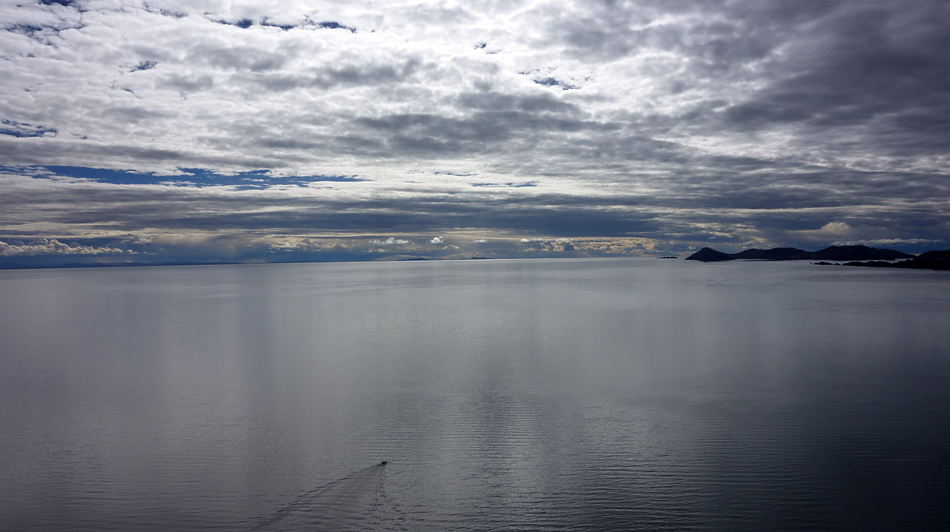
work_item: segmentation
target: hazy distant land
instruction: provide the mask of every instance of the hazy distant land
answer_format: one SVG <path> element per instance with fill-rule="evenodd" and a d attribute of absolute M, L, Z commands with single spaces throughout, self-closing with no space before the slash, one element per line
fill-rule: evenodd
<path fill-rule="evenodd" d="M 725 253 L 706 247 L 684 259 L 705 262 L 719 262 L 737 260 L 781 261 L 796 260 L 819 260 L 818 265 L 835 265 L 945 270 L 950 269 L 950 250 L 931 250 L 916 256 L 896 250 L 857 245 L 853 246 L 831 246 L 821 250 L 812 252 L 794 248 L 750 249 L 735 253 Z M 98 267 L 109 267 L 219 265 L 240 264 L 240 262 L 167 261 L 154 263 L 142 262 L 119 263 L 113 262 L 51 264 L 20 264 L 8 262 L 0 262 L 0 269 L 75 268 Z M 426 257 L 409 257 L 396 260 L 407 261 L 444 260 Z M 494 257 L 472 256 L 469 260 L 489 259 Z M 678 257 L 671 255 L 665 255 L 657 258 L 674 259 Z M 326 261 L 286 261 L 290 262 L 328 262 Z"/>

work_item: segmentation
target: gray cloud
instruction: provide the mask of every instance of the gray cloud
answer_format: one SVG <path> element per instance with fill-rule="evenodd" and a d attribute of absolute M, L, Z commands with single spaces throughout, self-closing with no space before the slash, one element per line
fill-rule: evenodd
<path fill-rule="evenodd" d="M 220 69 L 243 70 L 249 70 L 253 72 L 260 72 L 278 69 L 283 66 L 286 60 L 284 54 L 273 53 L 255 48 L 242 46 L 229 48 L 212 47 L 204 45 L 190 49 L 188 59 L 193 61 L 207 64 Z"/>
<path fill-rule="evenodd" d="M 370 86 L 389 84 L 401 82 L 412 76 L 419 67 L 419 63 L 411 59 L 399 65 L 351 65 L 314 68 L 304 73 L 280 74 L 247 78 L 246 81 L 257 84 L 266 89 L 274 91 L 289 91 L 302 88 L 315 88 L 325 90 L 337 87 Z"/>
<path fill-rule="evenodd" d="M 297 4 L 159 1 L 149 3 L 35 2 L 0 6 L 4 77 L 0 82 L 0 152 L 9 171 L 1 177 L 3 238 L 68 240 L 90 229 L 133 240 L 171 232 L 180 235 L 248 231 L 260 253 L 318 253 L 279 238 L 303 239 L 310 233 L 361 234 L 333 252 L 362 253 L 358 246 L 394 238 L 427 245 L 437 235 L 458 248 L 503 234 L 529 238 L 643 238 L 673 242 L 785 245 L 824 242 L 895 242 L 909 250 L 948 245 L 950 66 L 945 57 L 950 38 L 950 7 L 943 1 L 559 2 L 474 3 L 458 9 L 435 4 L 377 6 L 369 1 L 322 6 L 319 12 Z M 219 173 L 257 171 L 263 176 L 360 175 L 361 182 L 265 181 L 257 188 L 150 183 L 120 184 L 63 179 L 23 165 L 124 169 L 157 176 L 176 174 L 181 166 Z M 534 251 L 594 253 L 576 240 L 573 245 Z M 643 250 L 628 242 L 596 249 Z M 220 249 L 237 249 L 240 236 L 232 235 Z M 528 252 L 509 242 L 504 253 Z M 112 240 L 82 245 L 112 248 Z"/>
<path fill-rule="evenodd" d="M 211 89 L 214 85 L 214 79 L 211 75 L 184 76 L 177 74 L 170 74 L 163 79 L 159 86 L 185 92 L 197 92 Z"/>

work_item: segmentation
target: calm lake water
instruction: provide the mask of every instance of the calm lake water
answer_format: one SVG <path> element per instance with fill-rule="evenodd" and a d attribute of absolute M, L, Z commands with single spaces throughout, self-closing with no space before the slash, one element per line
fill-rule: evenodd
<path fill-rule="evenodd" d="M 805 262 L 703 264 L 679 260 L 606 259 L 307 264 L 2 271 L 0 279 L 0 530 L 190 530 L 266 531 L 289 530 L 910 530 L 950 528 L 950 277 L 949 273 L 815 266 Z"/>

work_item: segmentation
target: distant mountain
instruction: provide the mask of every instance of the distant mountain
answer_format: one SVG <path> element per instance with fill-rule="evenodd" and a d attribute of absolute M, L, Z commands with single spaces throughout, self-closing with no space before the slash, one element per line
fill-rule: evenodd
<path fill-rule="evenodd" d="M 706 262 L 737 260 L 766 260 L 771 261 L 794 260 L 815 260 L 860 261 L 910 259 L 915 256 L 894 250 L 873 248 L 862 245 L 855 246 L 832 246 L 815 252 L 811 252 L 793 248 L 775 248 L 767 250 L 751 249 L 733 254 L 723 253 L 706 247 L 684 259 Z"/>
<path fill-rule="evenodd" d="M 684 260 L 696 260 L 704 262 L 713 262 L 734 260 L 735 256 L 714 250 L 708 247 L 704 247 L 699 251 L 689 256 Z"/>
<path fill-rule="evenodd" d="M 914 258 L 911 262 L 939 262 L 950 263 L 950 250 L 933 250 L 924 253 Z"/>
<path fill-rule="evenodd" d="M 871 248 L 866 246 L 832 246 L 814 253 L 814 259 L 821 260 L 849 261 L 858 260 L 884 260 L 911 259 L 915 256 L 905 253 L 888 249 Z"/>
<path fill-rule="evenodd" d="M 768 250 L 752 249 L 743 251 L 732 255 L 734 259 L 743 260 L 767 260 L 771 261 L 790 260 L 807 260 L 812 258 L 813 253 L 793 248 L 774 248 Z"/>

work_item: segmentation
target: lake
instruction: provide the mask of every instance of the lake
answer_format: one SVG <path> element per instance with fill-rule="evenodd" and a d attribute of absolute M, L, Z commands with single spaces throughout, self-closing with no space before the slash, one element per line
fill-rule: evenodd
<path fill-rule="evenodd" d="M 0 292 L 0 530 L 36 531 L 295 530 L 926 530 L 950 527 L 950 273 L 821 266 L 802 261 L 718 263 L 636 258 L 620 259 L 496 260 L 196 266 L 1 271 Z"/>

